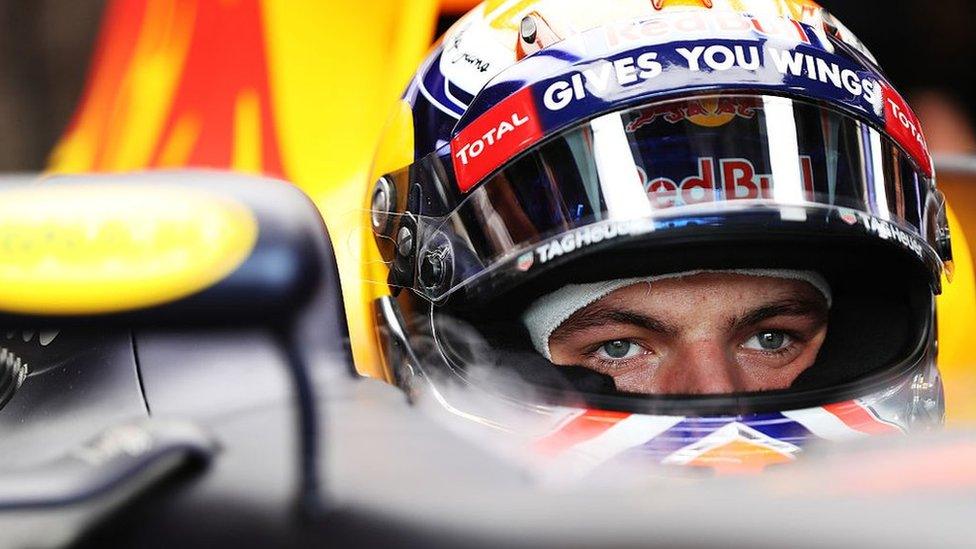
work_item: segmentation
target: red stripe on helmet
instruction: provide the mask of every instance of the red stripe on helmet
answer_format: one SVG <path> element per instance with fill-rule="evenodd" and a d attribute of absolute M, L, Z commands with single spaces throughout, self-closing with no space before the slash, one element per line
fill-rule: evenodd
<path fill-rule="evenodd" d="M 823 406 L 824 409 L 838 418 L 847 426 L 857 431 L 871 435 L 893 434 L 902 432 L 898 428 L 877 418 L 873 413 L 868 410 L 856 401 L 845 402 Z"/>
<path fill-rule="evenodd" d="M 569 448 L 578 444 L 595 438 L 632 415 L 627 413 L 598 410 L 587 410 L 582 414 L 576 417 L 563 426 L 552 433 L 537 440 L 533 446 L 536 451 L 542 454 L 552 456 L 560 454 Z"/>

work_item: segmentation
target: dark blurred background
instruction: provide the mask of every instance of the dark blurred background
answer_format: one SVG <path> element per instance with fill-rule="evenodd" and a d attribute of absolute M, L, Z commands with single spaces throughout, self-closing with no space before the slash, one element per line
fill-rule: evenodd
<path fill-rule="evenodd" d="M 65 127 L 80 96 L 105 0 L 0 0 L 0 171 L 40 170 L 46 163 L 47 155 Z"/>
<path fill-rule="evenodd" d="M 973 134 L 976 93 L 976 3 L 969 0 L 822 0 L 821 4 L 833 12 L 869 46 L 895 84 L 919 111 L 933 151 L 945 153 L 976 153 L 976 138 Z M 67 124 L 82 90 L 102 11 L 108 0 L 0 0 L 0 171 L 41 170 L 52 147 Z M 456 17 L 455 13 L 443 15 L 438 29 L 445 30 Z"/>
<path fill-rule="evenodd" d="M 834 14 L 868 46 L 897 88 L 904 93 L 921 117 L 929 144 L 934 153 L 976 153 L 976 139 L 972 130 L 976 125 L 976 46 L 976 4 L 971 0 L 819 0 L 821 4 Z"/>

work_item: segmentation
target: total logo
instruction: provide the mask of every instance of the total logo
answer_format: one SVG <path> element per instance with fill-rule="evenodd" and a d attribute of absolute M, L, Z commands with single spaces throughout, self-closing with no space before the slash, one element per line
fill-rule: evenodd
<path fill-rule="evenodd" d="M 649 181 L 646 173 L 641 167 L 637 167 L 652 204 L 659 209 L 724 200 L 733 200 L 764 199 L 773 197 L 774 182 L 772 175 L 758 173 L 754 165 L 750 160 L 741 158 L 724 158 L 716 160 L 712 157 L 700 157 L 697 162 L 698 172 L 679 181 L 665 177 L 659 177 Z M 814 188 L 812 161 L 809 156 L 801 156 L 799 161 L 803 187 L 807 195 L 812 195 Z"/>
<path fill-rule="evenodd" d="M 466 166 L 470 159 L 478 158 L 486 149 L 494 146 L 497 141 L 501 141 L 508 134 L 529 121 L 528 117 L 515 112 L 511 114 L 510 118 L 503 119 L 497 126 L 490 127 L 486 133 L 471 142 L 464 145 L 455 155 L 462 164 Z"/>
<path fill-rule="evenodd" d="M 452 139 L 451 146 L 454 167 L 459 187 L 462 192 L 467 192 L 479 181 L 514 155 L 522 151 L 542 138 L 543 133 L 531 93 L 531 89 L 526 88 L 510 96 L 462 130 Z"/>
<path fill-rule="evenodd" d="M 888 86 L 884 86 L 884 96 L 886 105 L 885 114 L 886 128 L 916 161 L 926 174 L 931 177 L 932 173 L 932 166 L 931 159 L 928 153 L 928 148 L 917 117 L 901 96 Z"/>
<path fill-rule="evenodd" d="M 925 139 L 920 129 L 916 118 L 912 113 L 906 114 L 906 110 L 902 108 L 901 104 L 888 96 L 887 101 L 891 110 L 891 115 L 900 123 L 902 128 L 911 135 L 914 140 L 918 142 L 922 147 L 926 147 Z"/>

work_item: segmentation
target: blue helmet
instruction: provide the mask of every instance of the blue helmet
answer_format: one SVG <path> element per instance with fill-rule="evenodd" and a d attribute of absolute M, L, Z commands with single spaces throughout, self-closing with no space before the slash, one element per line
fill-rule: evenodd
<path fill-rule="evenodd" d="M 934 298 L 951 255 L 944 197 L 935 187 L 932 162 L 917 118 L 854 35 L 813 2 L 802 0 L 607 2 L 597 7 L 585 1 L 487 2 L 458 21 L 424 62 L 404 96 L 412 119 L 413 162 L 380 177 L 373 198 L 375 240 L 389 268 L 390 298 L 379 304 L 399 382 L 414 392 L 433 394 L 444 409 L 470 420 L 539 439 L 538 447 L 557 455 L 605 436 L 610 458 L 651 455 L 658 463 L 691 464 L 721 448 L 748 446 L 764 456 L 791 460 L 808 440 L 928 428 L 943 421 L 942 389 L 935 363 Z M 665 373 L 641 373 L 641 385 L 582 359 L 560 359 L 551 347 L 568 324 L 592 326 L 579 318 L 591 305 L 641 283 L 660 289 L 689 278 L 717 275 L 798 281 L 820 309 L 822 336 L 805 365 L 783 383 L 763 385 L 708 383 L 708 373 L 682 385 L 662 383 Z M 624 360 L 637 344 L 624 337 L 609 339 L 593 351 Z M 793 336 L 769 330 L 748 335 L 760 351 Z M 619 321 L 620 314 L 599 317 L 603 323 Z"/>

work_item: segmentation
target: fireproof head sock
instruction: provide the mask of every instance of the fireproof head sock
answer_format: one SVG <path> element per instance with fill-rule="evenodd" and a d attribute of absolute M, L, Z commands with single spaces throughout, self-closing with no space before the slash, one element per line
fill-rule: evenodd
<path fill-rule="evenodd" d="M 571 284 L 544 296 L 533 302 L 522 316 L 523 323 L 528 330 L 532 343 L 536 350 L 548 360 L 552 360 L 549 345 L 549 340 L 553 332 L 574 314 L 578 311 L 619 289 L 642 283 L 651 283 L 663 280 L 692 276 L 705 273 L 720 273 L 804 281 L 816 288 L 826 298 L 828 309 L 832 304 L 832 293 L 829 285 L 822 275 L 813 271 L 766 269 L 752 270 L 697 270 L 650 277 L 622 279 L 586 284 Z"/>

